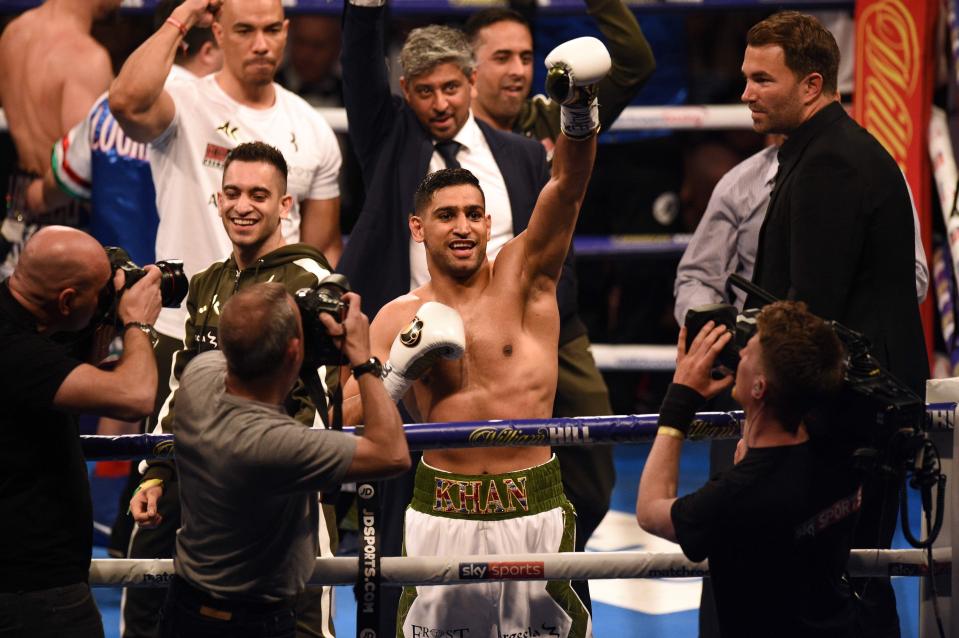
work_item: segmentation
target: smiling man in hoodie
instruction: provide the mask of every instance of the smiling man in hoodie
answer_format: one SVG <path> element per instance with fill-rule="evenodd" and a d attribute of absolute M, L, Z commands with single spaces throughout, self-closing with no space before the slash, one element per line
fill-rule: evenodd
<path fill-rule="evenodd" d="M 262 142 L 250 142 L 235 147 L 226 158 L 218 201 L 219 215 L 232 244 L 232 254 L 191 278 L 187 302 L 188 315 L 184 348 L 174 355 L 169 395 L 158 417 L 159 429 L 170 433 L 179 378 L 189 362 L 199 354 L 219 348 L 218 331 L 221 309 L 233 295 L 252 284 L 271 281 L 281 283 L 291 294 L 304 287 L 311 287 L 331 273 L 331 267 L 322 252 L 304 243 L 285 245 L 280 222 L 291 210 L 292 197 L 287 191 L 287 165 L 282 154 L 275 148 Z M 180 511 L 177 493 L 175 468 L 172 461 L 154 461 L 149 464 L 139 487 L 131 501 L 131 512 L 139 527 L 134 534 L 152 534 L 167 538 L 171 552 L 180 522 Z M 298 636 L 331 636 L 329 608 L 332 594 L 329 587 L 309 588 L 297 607 Z M 317 410 L 298 383 L 287 403 L 292 415 L 308 426 L 325 418 L 326 409 Z M 320 546 L 322 555 L 331 556 L 330 530 L 336 529 L 325 506 L 321 517 Z"/>

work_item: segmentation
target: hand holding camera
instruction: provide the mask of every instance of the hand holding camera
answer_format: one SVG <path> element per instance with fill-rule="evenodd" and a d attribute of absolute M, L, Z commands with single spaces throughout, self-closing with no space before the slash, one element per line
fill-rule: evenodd
<path fill-rule="evenodd" d="M 160 286 L 161 278 L 161 272 L 156 266 L 150 265 L 145 267 L 146 274 L 130 287 L 123 292 L 119 299 L 117 307 L 117 314 L 122 326 L 132 322 L 153 325 L 158 317 L 162 304 L 161 290 Z M 118 293 L 123 290 L 126 282 L 126 272 L 119 268 L 114 275 L 114 285 Z"/>
<path fill-rule="evenodd" d="M 735 378 L 729 373 L 717 379 L 713 377 L 714 362 L 733 337 L 726 325 L 709 320 L 687 346 L 687 326 L 682 327 L 678 341 L 677 366 L 672 382 L 687 386 L 707 398 L 715 396 L 732 384 Z"/>
<path fill-rule="evenodd" d="M 330 336 L 353 367 L 366 362 L 371 358 L 371 352 L 368 317 L 361 311 L 361 297 L 355 293 L 349 292 L 343 294 L 342 301 L 347 305 L 346 314 L 341 323 L 328 313 L 320 313 L 319 318 Z"/>

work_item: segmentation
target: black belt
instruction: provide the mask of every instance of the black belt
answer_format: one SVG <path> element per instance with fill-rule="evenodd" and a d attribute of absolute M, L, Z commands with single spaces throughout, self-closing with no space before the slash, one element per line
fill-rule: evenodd
<path fill-rule="evenodd" d="M 272 602 L 249 600 L 216 598 L 209 593 L 195 586 L 179 576 L 175 575 L 170 584 L 171 592 L 175 595 L 177 602 L 186 604 L 201 615 L 226 621 L 262 615 L 267 615 L 292 609 L 294 604 L 294 599 L 290 598 Z"/>

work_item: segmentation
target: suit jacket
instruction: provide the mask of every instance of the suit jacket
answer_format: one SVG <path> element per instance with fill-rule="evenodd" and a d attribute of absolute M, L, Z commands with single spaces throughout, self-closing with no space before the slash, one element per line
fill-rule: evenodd
<path fill-rule="evenodd" d="M 779 152 L 780 168 L 760 237 L 753 281 L 780 299 L 804 300 L 812 312 L 865 334 L 872 341 L 872 353 L 889 371 L 923 396 L 928 364 L 915 289 L 914 252 L 914 227 L 907 186 L 899 167 L 877 140 L 848 116 L 838 101 L 824 108 L 793 132 Z M 746 306 L 758 306 L 757 300 L 749 299 Z"/>
<path fill-rule="evenodd" d="M 353 288 L 363 296 L 364 311 L 372 317 L 383 305 L 410 290 L 408 215 L 412 208 L 415 189 L 426 174 L 433 151 L 433 139 L 402 98 L 391 94 L 384 57 L 385 8 L 358 7 L 347 2 L 344 13 L 342 58 L 344 95 L 350 133 L 366 187 L 366 201 L 336 269 L 348 276 Z M 505 181 L 512 210 L 514 234 L 518 234 L 526 228 L 539 193 L 549 176 L 544 147 L 538 142 L 510 133 L 498 131 L 476 119 Z M 584 329 L 570 336 L 570 325 L 581 327 L 576 310 L 576 284 L 571 251 L 564 266 L 557 293 L 562 324 L 561 343 L 584 333 Z"/>

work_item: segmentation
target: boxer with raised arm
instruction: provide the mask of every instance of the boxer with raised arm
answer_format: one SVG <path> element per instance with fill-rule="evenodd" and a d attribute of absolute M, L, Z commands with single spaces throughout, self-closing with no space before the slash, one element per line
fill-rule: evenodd
<path fill-rule="evenodd" d="M 598 126 L 594 84 L 609 70 L 609 55 L 599 40 L 584 38 L 561 45 L 547 57 L 547 90 L 563 105 L 563 134 L 557 142 L 550 179 L 540 194 L 527 229 L 505 244 L 492 264 L 485 254 L 491 223 L 477 178 L 464 169 L 445 169 L 426 176 L 417 190 L 409 225 L 413 239 L 425 246 L 431 281 L 384 306 L 370 328 L 374 356 L 387 360 L 382 374 L 393 399 L 403 399 L 427 422 L 483 419 L 550 418 L 556 385 L 559 320 L 556 287 L 592 170 Z M 572 551 L 575 533 L 575 514 L 563 493 L 558 463 L 545 445 L 519 448 L 431 450 L 425 453 L 417 472 L 413 499 L 405 515 L 404 544 L 408 556 Z M 563 636 L 591 636 L 591 618 L 567 582 L 518 582 L 405 589 L 401 599 L 397 633 L 409 637 L 442 628 L 469 629 L 461 635 L 513 634 L 548 627 Z M 345 406 L 347 420 L 362 421 L 354 399 Z M 352 395 L 352 380 L 345 393 Z"/>

